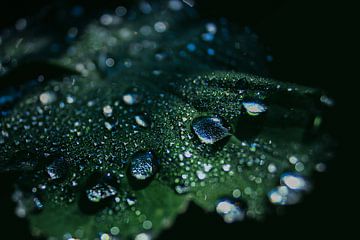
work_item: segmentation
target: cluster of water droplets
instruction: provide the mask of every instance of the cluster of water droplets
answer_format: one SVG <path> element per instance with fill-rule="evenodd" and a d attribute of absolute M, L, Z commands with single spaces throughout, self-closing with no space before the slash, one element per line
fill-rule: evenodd
<path fill-rule="evenodd" d="M 213 71 L 215 61 L 228 66 L 240 66 L 239 70 L 255 72 L 263 67 L 258 63 L 256 47 L 251 44 L 256 37 L 247 29 L 238 37 L 231 36 L 226 20 L 208 22 L 191 31 L 182 39 L 174 42 L 175 37 L 186 33 L 174 31 L 175 22 L 166 15 L 126 26 L 126 19 L 135 16 L 130 9 L 120 6 L 113 11 L 102 14 L 97 23 L 86 30 L 84 39 L 89 38 L 93 45 L 76 44 L 80 30 L 74 25 L 67 30 L 66 41 L 74 42 L 60 62 L 67 66 L 73 66 L 82 76 L 66 77 L 60 82 L 51 82 L 26 99 L 11 113 L 11 119 L 0 123 L 0 144 L 9 158 L 13 157 L 12 152 L 14 148 L 23 150 L 25 154 L 16 160 L 17 168 L 23 171 L 31 170 L 34 175 L 22 178 L 26 190 L 17 190 L 13 197 L 17 205 L 16 214 L 21 217 L 26 216 L 31 208 L 40 211 L 47 206 L 42 200 L 42 194 L 52 196 L 55 203 L 80 201 L 81 209 L 85 213 L 104 213 L 115 218 L 124 211 L 129 210 L 141 225 L 141 231 L 134 239 L 143 240 L 151 239 L 152 220 L 142 212 L 139 201 L 146 201 L 137 191 L 146 190 L 155 180 L 169 186 L 179 195 L 188 194 L 208 201 L 204 205 L 213 209 L 228 223 L 240 221 L 246 217 L 262 215 L 266 211 L 257 203 L 267 196 L 269 201 L 276 205 L 295 205 L 311 187 L 305 175 L 313 168 L 320 172 L 326 169 L 325 163 L 310 164 L 311 154 L 294 140 L 294 143 L 270 137 L 274 128 L 280 128 L 276 119 L 269 124 L 266 119 L 284 106 L 275 106 L 267 98 L 270 93 L 299 93 L 299 89 L 276 84 L 268 80 L 244 74 L 217 72 L 210 74 L 197 74 L 203 71 Z M 168 10 L 181 14 L 186 7 L 194 5 L 192 1 L 169 0 L 166 6 Z M 138 6 L 139 15 L 149 16 L 155 12 L 157 7 L 143 0 Z M 100 239 L 110 239 L 121 234 L 122 230 L 116 225 L 99 234 Z M 79 6 L 72 9 L 71 14 L 76 17 L 83 14 L 84 8 Z M 333 106 L 333 100 L 324 95 L 319 98 L 324 105 Z M 20 19 L 16 26 L 19 31 L 26 28 L 27 23 Z M 232 48 L 228 51 L 221 51 L 224 40 Z M 222 187 L 227 190 L 225 199 L 217 193 Z M 83 233 L 66 235 L 66 238 L 81 237 Z M 314 119 L 314 125 L 321 126 L 321 117 Z M 285 157 L 294 152 L 300 152 L 298 157 Z M 261 135 L 262 129 L 266 123 L 268 132 Z M 1 59 L 0 71 L 4 70 L 5 61 Z M 11 100 L 1 98 L 0 105 Z M 280 114 L 285 120 L 287 114 Z M 212 190 L 211 185 L 220 188 Z M 192 73 L 185 76 L 183 72 Z M 280 131 L 273 135 L 285 133 Z M 80 200 L 76 196 L 81 193 Z"/>

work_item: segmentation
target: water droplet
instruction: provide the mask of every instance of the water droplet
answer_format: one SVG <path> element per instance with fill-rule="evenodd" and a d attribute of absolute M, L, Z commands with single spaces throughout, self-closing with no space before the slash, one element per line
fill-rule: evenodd
<path fill-rule="evenodd" d="M 231 167 L 231 165 L 229 164 L 224 164 L 222 167 L 223 171 L 228 172 L 230 171 Z"/>
<path fill-rule="evenodd" d="M 289 188 L 293 190 L 308 190 L 309 188 L 309 186 L 307 182 L 303 177 L 296 173 L 285 173 L 281 175 L 280 180 L 281 184 L 285 185 Z"/>
<path fill-rule="evenodd" d="M 111 131 L 113 129 L 113 125 L 111 123 L 107 122 L 105 122 L 104 125 L 107 130 Z"/>
<path fill-rule="evenodd" d="M 135 154 L 134 155 L 130 163 L 129 171 L 132 177 L 136 179 L 141 181 L 146 180 L 150 178 L 156 173 L 157 167 L 156 160 L 152 152 L 151 151 L 148 151 L 144 152 L 139 152 Z"/>
<path fill-rule="evenodd" d="M 238 198 L 241 197 L 241 191 L 238 189 L 234 189 L 232 193 L 232 195 L 234 198 Z"/>
<path fill-rule="evenodd" d="M 169 9 L 170 9 L 174 11 L 178 11 L 182 9 L 183 5 L 181 1 L 179 0 L 170 0 L 168 4 Z"/>
<path fill-rule="evenodd" d="M 275 164 L 271 163 L 268 165 L 268 172 L 271 173 L 275 173 L 277 170 L 277 168 Z"/>
<path fill-rule="evenodd" d="M 40 101 L 43 105 L 47 105 L 52 103 L 56 101 L 57 98 L 55 93 L 50 91 L 45 92 L 41 93 L 39 97 Z"/>
<path fill-rule="evenodd" d="M 118 6 L 115 10 L 115 12 L 117 16 L 122 17 L 126 15 L 127 11 L 127 9 L 123 6 Z"/>
<path fill-rule="evenodd" d="M 23 31 L 27 26 L 27 20 L 24 18 L 20 18 L 22 19 L 17 20 L 15 24 L 15 28 L 19 31 Z"/>
<path fill-rule="evenodd" d="M 34 206 L 37 211 L 39 211 L 43 209 L 44 207 L 43 203 L 42 202 L 38 197 L 34 197 L 33 200 Z"/>
<path fill-rule="evenodd" d="M 204 171 L 199 170 L 195 172 L 197 173 L 196 174 L 199 180 L 204 180 L 206 177 L 206 173 L 202 172 Z"/>
<path fill-rule="evenodd" d="M 193 122 L 192 127 L 195 133 L 200 140 L 202 142 L 206 144 L 213 144 L 221 140 L 230 135 L 229 129 L 228 129 L 224 126 L 222 121 L 220 118 L 214 117 L 202 117 L 195 119 Z"/>
<path fill-rule="evenodd" d="M 116 195 L 117 193 L 117 189 L 112 186 L 106 183 L 102 182 L 103 183 L 99 183 L 89 189 L 86 190 L 86 195 L 89 201 L 96 203 L 97 203 L 103 200 Z"/>
<path fill-rule="evenodd" d="M 107 105 L 103 107 L 103 115 L 106 117 L 111 117 L 113 114 L 113 108 L 109 105 Z"/>
<path fill-rule="evenodd" d="M 111 240 L 111 239 L 110 235 L 106 233 L 102 233 L 100 237 L 100 240 Z"/>
<path fill-rule="evenodd" d="M 262 113 L 266 112 L 267 108 L 265 105 L 259 103 L 253 102 L 245 102 L 244 101 L 243 106 L 249 115 L 253 116 L 257 116 L 261 114 Z"/>
<path fill-rule="evenodd" d="M 217 32 L 217 28 L 215 24 L 213 23 L 207 23 L 205 27 L 206 27 L 206 29 L 209 33 L 214 34 Z"/>
<path fill-rule="evenodd" d="M 228 199 L 224 199 L 220 201 L 219 201 L 216 206 L 216 211 L 219 215 L 223 217 L 224 221 L 227 223 L 232 223 L 238 221 L 242 221 L 245 217 L 245 210 L 240 206 L 240 202 L 238 201 L 233 201 Z"/>
<path fill-rule="evenodd" d="M 149 236 L 147 233 L 141 233 L 135 236 L 135 240 L 151 240 L 150 234 Z"/>
<path fill-rule="evenodd" d="M 178 185 L 176 186 L 175 187 L 175 191 L 179 194 L 184 194 L 188 192 L 189 192 L 190 188 L 188 186 Z"/>
<path fill-rule="evenodd" d="M 123 97 L 122 96 L 124 102 L 128 105 L 133 105 L 138 104 L 141 100 L 141 96 L 139 94 L 135 93 L 126 93 L 128 94 L 124 94 Z"/>
<path fill-rule="evenodd" d="M 315 167 L 316 171 L 321 172 L 325 172 L 327 167 L 326 164 L 322 163 L 317 163 Z"/>
<path fill-rule="evenodd" d="M 165 32 L 167 29 L 167 24 L 164 22 L 159 21 L 154 24 L 154 28 L 156 32 L 161 33 Z"/>
<path fill-rule="evenodd" d="M 145 128 L 148 127 L 148 124 L 144 116 L 140 115 L 137 115 L 134 117 L 137 124 L 138 125 Z"/>
<path fill-rule="evenodd" d="M 53 180 L 60 179 L 65 177 L 67 172 L 67 164 L 64 158 L 56 158 L 50 165 L 46 167 L 46 171 L 48 176 Z"/>
<path fill-rule="evenodd" d="M 286 186 L 280 186 L 273 189 L 268 193 L 268 197 L 271 203 L 272 203 L 275 205 L 292 205 L 298 203 L 301 199 L 301 194 L 298 192 L 294 191 L 290 189 Z"/>
<path fill-rule="evenodd" d="M 196 45 L 192 43 L 188 43 L 186 46 L 187 50 L 190 52 L 194 52 L 196 49 Z"/>
<path fill-rule="evenodd" d="M 115 226 L 110 229 L 110 233 L 115 236 L 119 234 L 120 233 L 120 229 L 117 227 Z"/>
<path fill-rule="evenodd" d="M 213 41 L 214 37 L 214 34 L 207 32 L 209 33 L 203 33 L 201 36 L 203 40 L 204 41 L 209 42 Z"/>
<path fill-rule="evenodd" d="M 152 222 L 148 220 L 145 220 L 143 223 L 143 228 L 146 230 L 150 230 L 152 227 Z"/>
<path fill-rule="evenodd" d="M 68 95 L 67 97 L 66 95 L 66 102 L 69 104 L 71 104 L 75 102 L 75 98 L 72 96 Z"/>
<path fill-rule="evenodd" d="M 209 48 L 208 47 L 207 52 L 209 56 L 214 56 L 215 54 L 215 50 L 211 48 Z"/>

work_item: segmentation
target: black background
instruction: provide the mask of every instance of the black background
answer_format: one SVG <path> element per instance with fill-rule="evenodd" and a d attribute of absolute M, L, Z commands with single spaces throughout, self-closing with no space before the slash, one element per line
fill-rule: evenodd
<path fill-rule="evenodd" d="M 348 60 L 338 58 L 339 51 L 345 51 L 337 40 L 347 36 L 343 31 L 344 27 L 343 22 L 339 20 L 345 14 L 342 4 L 318 1 L 277 1 L 271 0 L 265 1 L 255 0 L 239 1 L 198 0 L 196 6 L 204 18 L 226 17 L 234 23 L 241 25 L 249 25 L 259 36 L 261 41 L 269 48 L 275 60 L 270 65 L 271 74 L 276 79 L 293 82 L 325 89 L 336 100 L 336 104 L 332 112 L 328 126 L 330 132 L 338 142 L 335 159 L 330 163 L 327 173 L 315 175 L 315 191 L 306 197 L 304 202 L 296 206 L 288 207 L 285 212 L 279 216 L 271 215 L 263 222 L 246 221 L 242 223 L 230 225 L 224 224 L 220 218 L 213 214 L 205 213 L 200 209 L 192 204 L 188 212 L 179 216 L 174 227 L 165 231 L 159 239 L 240 239 L 247 237 L 255 239 L 266 238 L 300 238 L 319 237 L 323 238 L 341 234 L 343 239 L 347 239 L 351 229 L 349 224 L 346 229 L 349 213 L 355 215 L 355 208 L 353 212 L 346 206 L 351 206 L 353 195 L 346 190 L 351 177 L 347 177 L 350 156 L 345 146 L 344 126 L 342 122 L 343 118 L 345 98 L 345 86 L 351 83 L 349 79 L 336 73 L 340 66 L 339 62 Z M 14 239 L 30 239 L 26 221 L 17 219 L 12 212 L 14 206 L 9 197 L 12 191 L 11 186 L 5 183 L 11 182 L 11 176 L 0 175 L 1 197 L 0 216 L 3 223 L 0 224 L 0 236 L 10 236 Z M 19 1 L 2 1 L 0 9 L 0 28 L 13 26 L 17 19 L 37 14 L 39 10 L 45 6 L 57 2 L 43 0 Z M 72 3 L 82 3 L 85 7 L 98 9 L 107 8 L 113 4 L 120 5 L 125 1 L 68 1 Z"/>

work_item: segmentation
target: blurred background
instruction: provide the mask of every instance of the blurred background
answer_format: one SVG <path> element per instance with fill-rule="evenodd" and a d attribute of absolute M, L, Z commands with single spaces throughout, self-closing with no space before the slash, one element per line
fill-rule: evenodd
<path fill-rule="evenodd" d="M 272 77 L 276 79 L 321 88 L 327 91 L 335 100 L 336 104 L 326 124 L 329 130 L 338 141 L 339 145 L 335 159 L 329 164 L 327 172 L 315 175 L 314 182 L 314 191 L 305 198 L 303 202 L 295 206 L 286 207 L 285 211 L 279 215 L 271 215 L 263 222 L 248 221 L 230 225 L 223 223 L 222 219 L 214 214 L 205 213 L 193 204 L 185 214 L 179 216 L 174 226 L 162 234 L 159 239 L 239 239 L 244 237 L 261 238 L 294 238 L 327 237 L 340 232 L 344 237 L 348 232 L 340 226 L 346 212 L 345 204 L 348 197 L 345 190 L 346 185 L 342 183 L 346 172 L 344 166 L 348 163 L 347 152 L 343 147 L 344 131 L 341 121 L 343 110 L 344 97 L 343 86 L 351 83 L 349 79 L 345 78 L 338 79 L 334 72 L 337 67 L 337 54 L 339 44 L 336 40 L 341 34 L 342 25 L 338 18 L 341 9 L 334 3 L 318 1 L 281 1 L 269 0 L 265 1 L 255 0 L 248 1 L 236 0 L 197 0 L 194 7 L 200 12 L 200 16 L 205 19 L 210 19 L 225 17 L 235 24 L 242 26 L 249 26 L 259 35 L 259 39 L 266 47 L 274 60 L 268 64 Z M 51 19 L 51 12 L 60 10 L 63 5 L 80 5 L 91 12 L 99 12 L 121 5 L 130 6 L 135 1 L 104 1 L 73 1 L 49 0 L 13 1 L 3 0 L 0 7 L 0 30 L 6 28 L 13 27 L 19 18 L 29 18 L 40 13 L 45 14 Z M 13 239 L 31 239 L 26 221 L 18 218 L 13 214 L 15 204 L 11 202 L 10 198 L 12 191 L 11 176 L 1 175 L 0 180 L 1 191 L 0 208 L 1 217 L 0 236 L 9 236 Z"/>

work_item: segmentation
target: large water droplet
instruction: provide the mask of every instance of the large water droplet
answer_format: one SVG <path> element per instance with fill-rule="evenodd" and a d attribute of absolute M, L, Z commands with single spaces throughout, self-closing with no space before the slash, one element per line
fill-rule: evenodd
<path fill-rule="evenodd" d="M 223 217 L 224 221 L 227 223 L 232 223 L 234 222 L 243 220 L 245 217 L 245 211 L 243 207 L 241 207 L 241 203 L 238 201 L 233 201 L 229 199 L 223 199 L 218 202 L 216 206 L 216 211 L 219 215 Z"/>
<path fill-rule="evenodd" d="M 267 108 L 265 105 L 255 102 L 243 102 L 243 106 L 248 114 L 252 116 L 257 116 L 261 114 L 262 113 L 266 112 Z"/>
<path fill-rule="evenodd" d="M 116 195 L 117 193 L 117 189 L 112 186 L 106 183 L 99 183 L 89 189 L 86 190 L 86 195 L 89 201 L 96 203 L 97 203 L 103 200 Z"/>
<path fill-rule="evenodd" d="M 134 155 L 130 163 L 129 172 L 131 176 L 137 180 L 141 181 L 146 180 L 150 178 L 155 174 L 157 169 L 157 165 L 155 157 L 151 151 L 147 151 L 145 152 L 139 152 Z"/>
<path fill-rule="evenodd" d="M 229 129 L 224 126 L 223 122 L 220 118 L 216 117 L 202 117 L 195 119 L 192 124 L 192 127 L 195 133 L 200 140 L 202 142 L 206 144 L 213 144 L 221 140 L 230 135 Z"/>

